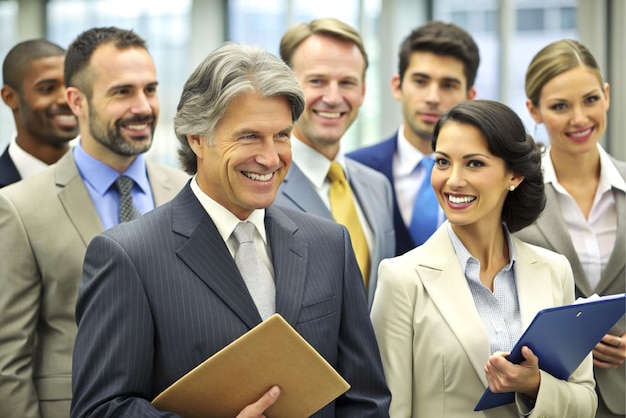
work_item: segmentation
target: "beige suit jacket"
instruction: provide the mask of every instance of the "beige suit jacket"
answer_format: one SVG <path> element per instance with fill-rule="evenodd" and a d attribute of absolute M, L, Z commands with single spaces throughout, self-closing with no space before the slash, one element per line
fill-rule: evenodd
<path fill-rule="evenodd" d="M 469 416 L 497 418 L 516 417 L 522 412 L 528 412 L 519 396 L 517 403 L 473 413 L 475 405 L 488 385 L 483 369 L 490 354 L 488 338 L 448 233 L 446 221 L 425 244 L 401 256 L 383 261 L 379 269 L 379 280 L 371 315 L 381 352 L 386 379 L 392 394 L 390 417 L 464 418 Z M 522 324 L 525 328 L 538 311 L 547 307 L 571 303 L 574 296 L 574 287 L 571 269 L 565 257 L 522 242 L 514 238 L 513 242 L 516 256 L 515 271 Z M 547 417 L 588 418 L 594 415 L 597 399 L 594 389 L 591 355 L 587 357 L 567 383 L 542 372 L 539 393 L 531 417 Z"/>
<path fill-rule="evenodd" d="M 82 274 L 83 259 L 87 245 L 94 236 L 104 229 L 75 164 L 72 152 L 68 152 L 58 163 L 41 173 L 0 190 L 0 253 L 2 257 L 0 264 L 0 396 L 0 417 L 7 418 L 68 418 L 71 398 L 71 370 L 73 346 L 77 330 L 74 313 L 77 291 Z M 148 163 L 147 170 L 156 206 L 173 198 L 189 178 L 180 170 Z"/>

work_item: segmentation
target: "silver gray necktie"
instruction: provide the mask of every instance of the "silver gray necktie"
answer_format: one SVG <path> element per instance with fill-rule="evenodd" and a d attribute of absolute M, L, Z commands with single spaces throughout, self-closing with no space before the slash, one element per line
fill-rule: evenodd
<path fill-rule="evenodd" d="M 254 237 L 255 227 L 253 223 L 247 221 L 239 223 L 233 232 L 233 234 L 238 244 L 235 254 L 235 261 L 262 319 L 265 319 L 275 313 L 275 286 L 274 281 L 267 267 L 263 263 L 258 256 L 254 242 Z"/>
<path fill-rule="evenodd" d="M 115 184 L 118 190 L 120 195 L 119 218 L 120 223 L 129 221 L 137 218 L 140 214 L 133 202 L 131 194 L 131 190 L 134 182 L 129 176 L 120 176 L 115 180 Z"/>

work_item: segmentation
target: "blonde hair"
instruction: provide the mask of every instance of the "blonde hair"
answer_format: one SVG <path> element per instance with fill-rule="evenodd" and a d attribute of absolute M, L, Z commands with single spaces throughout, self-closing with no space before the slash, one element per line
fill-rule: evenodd
<path fill-rule="evenodd" d="M 574 40 L 569 39 L 565 39 L 551 43 L 539 51 L 532 60 L 526 72 L 525 85 L 525 90 L 527 98 L 532 102 L 534 106 L 538 106 L 541 92 L 546 83 L 558 75 L 571 69 L 579 66 L 583 66 L 592 70 L 596 75 L 601 86 L 604 84 L 603 78 L 599 67 L 595 59 L 587 47 Z"/>
<path fill-rule="evenodd" d="M 309 23 L 300 23 L 293 26 L 287 30 L 281 39 L 280 46 L 280 55 L 284 62 L 291 67 L 293 55 L 300 44 L 309 37 L 316 34 L 326 36 L 356 45 L 363 57 L 365 62 L 364 71 L 368 68 L 368 58 L 362 38 L 357 30 L 351 26 L 335 18 L 326 17 L 313 20 Z"/>

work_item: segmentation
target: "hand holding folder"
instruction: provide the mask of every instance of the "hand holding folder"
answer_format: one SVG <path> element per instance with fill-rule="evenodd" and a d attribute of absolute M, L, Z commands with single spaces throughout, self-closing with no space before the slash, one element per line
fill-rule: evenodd
<path fill-rule="evenodd" d="M 154 399 L 151 403 L 160 410 L 174 412 L 186 418 L 223 417 L 235 417 L 244 407 L 255 402 L 275 384 L 281 388 L 280 398 L 264 413 L 269 418 L 283 418 L 308 417 L 348 390 L 350 386 L 279 314 L 275 314 L 224 348 L 179 379 Z"/>
<path fill-rule="evenodd" d="M 539 359 L 539 368 L 557 378 L 567 380 L 570 376 L 603 337 L 621 318 L 626 312 L 626 294 L 621 294 L 605 296 L 574 304 L 549 308 L 539 311 L 533 320 L 513 348 L 508 358 L 511 362 L 517 364 L 524 360 L 520 350 L 524 346 L 528 346 Z M 493 393 L 488 387 L 485 391 L 473 411 L 478 411 L 504 405 L 515 401 L 515 392 Z"/>

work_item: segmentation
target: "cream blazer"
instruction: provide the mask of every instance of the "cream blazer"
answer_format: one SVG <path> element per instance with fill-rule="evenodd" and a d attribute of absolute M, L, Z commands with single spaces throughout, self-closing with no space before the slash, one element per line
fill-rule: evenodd
<path fill-rule="evenodd" d="M 390 417 L 449 418 L 484 417 L 497 418 L 516 417 L 529 412 L 521 397 L 516 398 L 516 403 L 479 412 L 472 411 L 488 384 L 484 372 L 484 366 L 490 354 L 488 338 L 447 231 L 449 223 L 445 222 L 425 244 L 401 256 L 385 260 L 380 264 L 378 285 L 371 313 L 372 320 L 381 352 L 386 379 L 392 394 Z M 572 271 L 565 257 L 513 238 L 516 260 L 515 271 L 522 324 L 525 328 L 542 308 L 573 303 L 574 285 Z M 542 371 L 541 382 L 535 406 L 530 417 L 546 417 L 589 418 L 594 416 L 597 405 L 592 368 L 592 359 L 590 354 L 567 382 L 557 379 Z"/>

